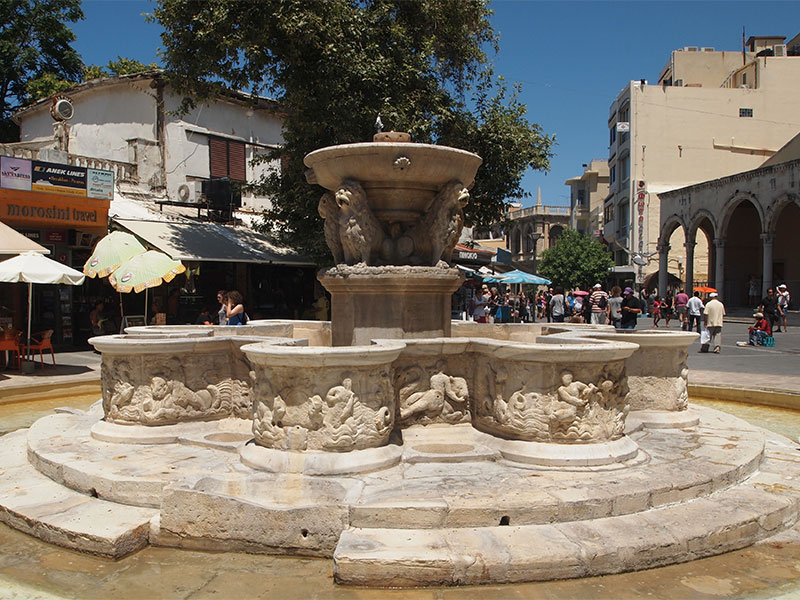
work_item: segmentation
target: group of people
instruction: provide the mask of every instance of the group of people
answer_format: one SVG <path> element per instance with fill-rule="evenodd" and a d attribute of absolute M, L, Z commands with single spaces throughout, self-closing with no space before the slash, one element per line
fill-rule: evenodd
<path fill-rule="evenodd" d="M 769 288 L 766 295 L 760 302 L 757 311 L 753 316 L 755 320 L 753 324 L 749 329 L 749 345 L 772 345 L 772 337 L 774 332 L 787 332 L 787 313 L 791 298 L 786 284 L 781 284 L 776 288 Z"/>
<path fill-rule="evenodd" d="M 217 294 L 217 301 L 221 304 L 214 318 L 208 309 L 203 309 L 197 319 L 195 324 L 214 325 L 245 325 L 249 320 L 244 308 L 242 294 L 235 290 L 229 291 L 223 290 L 219 290 Z"/>
<path fill-rule="evenodd" d="M 487 284 L 483 284 L 479 293 L 473 293 L 470 310 L 474 321 L 485 323 L 491 320 L 498 323 L 527 322 L 532 321 L 532 298 L 521 291 L 517 294 L 510 292 L 501 293 L 496 287 L 490 289 Z"/>

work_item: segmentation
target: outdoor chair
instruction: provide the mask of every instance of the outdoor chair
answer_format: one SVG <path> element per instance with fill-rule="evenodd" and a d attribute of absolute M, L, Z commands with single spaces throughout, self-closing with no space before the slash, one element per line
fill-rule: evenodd
<path fill-rule="evenodd" d="M 29 352 L 39 352 L 41 365 L 42 369 L 44 369 L 43 353 L 44 350 L 49 350 L 53 361 L 53 365 L 55 369 L 56 363 L 51 339 L 54 330 L 50 329 L 38 333 L 32 334 L 28 344 L 23 346 L 23 353 L 26 357 Z"/>
<path fill-rule="evenodd" d="M 16 355 L 16 361 L 18 370 L 21 370 L 20 336 L 22 334 L 18 331 L 15 336 L 8 338 L 0 339 L 0 352 L 2 352 L 5 358 L 5 353 L 8 353 L 9 359 L 6 365 L 10 364 L 13 359 L 14 355 Z"/>

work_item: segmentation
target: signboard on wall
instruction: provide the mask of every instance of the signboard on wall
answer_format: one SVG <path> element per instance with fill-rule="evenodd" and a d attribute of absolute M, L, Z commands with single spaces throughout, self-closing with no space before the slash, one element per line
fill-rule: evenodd
<path fill-rule="evenodd" d="M 87 169 L 87 197 L 110 200 L 113 200 L 114 178 L 114 172 L 95 169 Z"/>
<path fill-rule="evenodd" d="M 31 190 L 31 161 L 17 158 L 2 156 L 0 159 L 0 186 L 8 189 Z"/>
<path fill-rule="evenodd" d="M 87 193 L 87 174 L 85 168 L 68 165 L 38 161 L 31 161 L 31 169 L 32 175 L 31 190 L 46 193 L 85 197 Z"/>

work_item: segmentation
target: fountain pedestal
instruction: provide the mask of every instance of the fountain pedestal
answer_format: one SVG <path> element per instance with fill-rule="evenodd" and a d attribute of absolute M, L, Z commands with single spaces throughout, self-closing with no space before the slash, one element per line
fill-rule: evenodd
<path fill-rule="evenodd" d="M 451 297 L 461 284 L 464 278 L 457 269 L 444 267 L 416 267 L 404 266 L 374 267 L 340 265 L 319 273 L 318 279 L 331 294 L 331 322 L 332 344 L 336 346 L 369 345 L 372 339 L 397 339 L 449 337 L 451 332 Z"/>

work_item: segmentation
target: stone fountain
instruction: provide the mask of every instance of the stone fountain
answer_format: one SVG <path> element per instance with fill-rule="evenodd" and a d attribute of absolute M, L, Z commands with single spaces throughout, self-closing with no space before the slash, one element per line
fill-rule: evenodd
<path fill-rule="evenodd" d="M 450 322 L 449 298 L 462 279 L 446 261 L 462 230 L 462 211 L 481 158 L 462 150 L 412 143 L 406 135 L 390 133 L 371 143 L 327 147 L 306 156 L 309 181 L 325 188 L 318 206 L 336 265 L 318 276 L 333 298 L 332 322 L 254 321 L 242 327 L 186 326 L 141 327 L 90 340 L 102 354 L 102 402 L 89 411 L 55 414 L 0 440 L 0 519 L 26 532 L 78 550 L 119 557 L 147 545 L 333 557 L 336 581 L 372 587 L 499 583 L 588 576 L 672 564 L 744 547 L 794 526 L 800 505 L 800 458 L 792 443 L 730 416 L 689 406 L 687 352 L 696 335 L 676 332 L 618 332 L 609 326 Z"/>

